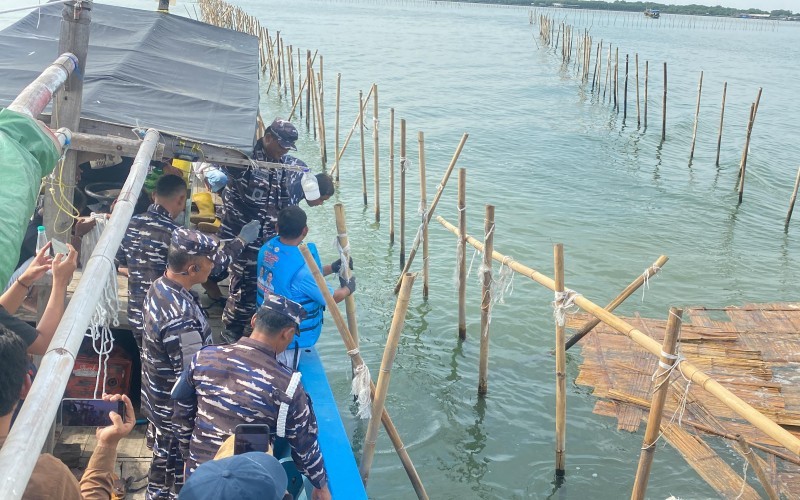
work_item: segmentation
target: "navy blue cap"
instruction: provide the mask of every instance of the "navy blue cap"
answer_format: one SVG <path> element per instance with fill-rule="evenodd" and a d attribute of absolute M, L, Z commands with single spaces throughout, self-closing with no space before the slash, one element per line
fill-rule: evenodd
<path fill-rule="evenodd" d="M 283 500 L 288 481 L 284 468 L 276 458 L 263 452 L 250 452 L 221 459 L 208 461 L 198 467 L 185 483 L 180 491 L 179 500 L 242 500 L 246 499 Z"/>
<path fill-rule="evenodd" d="M 307 312 L 300 304 L 280 295 L 274 294 L 267 292 L 265 295 L 261 308 L 270 310 L 287 316 L 299 325 L 307 316 Z"/>
<path fill-rule="evenodd" d="M 281 146 L 288 149 L 297 150 L 295 143 L 299 136 L 297 129 L 291 122 L 280 119 L 275 119 L 269 127 L 268 130 L 272 136 L 276 139 Z"/>
<path fill-rule="evenodd" d="M 211 258 L 215 256 L 219 247 L 219 243 L 217 239 L 199 231 L 179 227 L 174 230 L 171 237 L 171 245 L 176 248 L 190 255 L 194 255 L 205 256 Z"/>

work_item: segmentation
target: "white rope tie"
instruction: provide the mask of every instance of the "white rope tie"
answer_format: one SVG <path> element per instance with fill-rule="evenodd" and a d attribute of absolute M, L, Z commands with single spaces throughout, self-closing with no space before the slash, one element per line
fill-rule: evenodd
<path fill-rule="evenodd" d="M 412 167 L 412 162 L 406 157 L 401 157 L 400 160 L 400 168 L 401 172 L 406 172 L 408 168 Z"/>
<path fill-rule="evenodd" d="M 515 274 L 508 263 L 513 262 L 513 258 L 507 256 L 502 260 L 499 272 L 499 278 L 492 283 L 492 300 L 494 304 L 505 304 L 505 297 L 507 293 L 510 297 L 513 293 L 513 282 Z"/>
<path fill-rule="evenodd" d="M 379 121 L 377 117 L 373 117 L 373 126 L 372 135 L 373 139 L 377 139 L 378 137 L 378 133 Z"/>
<path fill-rule="evenodd" d="M 555 292 L 554 296 L 554 300 L 552 303 L 554 310 L 553 315 L 558 326 L 564 326 L 566 321 L 566 314 L 572 309 L 578 308 L 574 303 L 575 298 L 581 295 L 573 290 L 567 288 L 562 292 Z"/>
<path fill-rule="evenodd" d="M 736 500 L 738 500 L 743 496 L 746 484 L 747 484 L 747 474 L 749 463 L 749 461 L 745 459 L 745 462 L 743 468 L 743 479 L 741 488 L 739 493 L 735 499 Z M 747 453 L 745 454 L 749 454 L 752 453 L 752 449 Z"/>
<path fill-rule="evenodd" d="M 349 243 L 343 247 L 340 242 L 347 237 L 347 233 L 340 233 L 334 240 L 334 248 L 337 250 L 341 264 L 338 274 L 341 278 L 346 280 L 350 278 L 349 266 L 350 258 L 350 247 Z"/>
<path fill-rule="evenodd" d="M 644 302 L 645 294 L 645 290 L 649 290 L 650 286 L 650 279 L 657 276 L 661 269 L 660 267 L 655 264 L 645 270 L 642 275 L 644 279 L 642 290 L 642 302 Z"/>
<path fill-rule="evenodd" d="M 347 354 L 351 357 L 353 357 L 361 353 L 358 347 L 355 348 L 347 351 Z"/>
<path fill-rule="evenodd" d="M 371 416 L 371 379 L 369 370 L 362 359 L 362 364 L 355 367 L 351 388 L 351 395 L 355 396 L 358 407 L 357 415 L 360 419 L 369 419 Z M 353 349 L 357 353 L 359 349 Z M 353 351 L 348 351 L 349 354 Z"/>

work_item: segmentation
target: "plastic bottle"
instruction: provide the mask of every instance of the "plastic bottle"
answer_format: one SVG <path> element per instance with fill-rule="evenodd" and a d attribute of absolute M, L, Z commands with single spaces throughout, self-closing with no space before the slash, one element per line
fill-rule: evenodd
<path fill-rule="evenodd" d="M 301 185 L 306 199 L 308 201 L 313 201 L 320 198 L 319 186 L 316 177 L 310 173 L 310 169 L 304 167 L 301 181 Z"/>
<path fill-rule="evenodd" d="M 37 234 L 36 253 L 38 254 L 41 249 L 46 245 L 47 245 L 48 241 L 45 230 L 45 226 L 40 225 L 37 229 Z"/>

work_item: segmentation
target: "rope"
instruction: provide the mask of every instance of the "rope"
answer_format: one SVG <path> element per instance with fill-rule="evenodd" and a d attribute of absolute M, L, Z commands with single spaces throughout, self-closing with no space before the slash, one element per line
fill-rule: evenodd
<path fill-rule="evenodd" d="M 379 121 L 377 117 L 378 116 L 374 117 L 373 118 L 373 126 L 372 135 L 373 139 L 377 139 L 378 137 L 378 131 Z"/>
<path fill-rule="evenodd" d="M 743 496 L 746 484 L 747 484 L 747 474 L 749 463 L 749 461 L 745 459 L 745 462 L 743 468 L 743 479 L 741 488 L 739 493 L 735 499 L 736 500 L 740 499 Z M 752 449 L 747 453 L 748 454 L 752 453 Z"/>
<path fill-rule="evenodd" d="M 400 168 L 401 172 L 405 172 L 408 168 L 412 166 L 412 165 L 411 161 L 407 158 L 405 157 L 401 157 L 400 160 Z"/>
<path fill-rule="evenodd" d="M 553 315 L 558 326 L 565 326 L 566 314 L 573 308 L 577 308 L 574 303 L 575 298 L 582 295 L 570 289 L 566 289 L 562 292 L 555 292 L 554 296 L 554 300 L 552 303 L 554 310 Z"/>
<path fill-rule="evenodd" d="M 341 263 L 341 265 L 338 273 L 341 278 L 345 279 L 349 278 L 350 247 L 349 242 L 347 246 L 342 247 L 340 241 L 348 236 L 345 232 L 337 236 L 334 240 L 334 247 L 338 252 Z"/>
<path fill-rule="evenodd" d="M 649 290 L 650 284 L 650 279 L 657 276 L 661 269 L 660 267 L 655 264 L 645 270 L 642 275 L 644 279 L 642 290 L 642 302 L 644 302 L 645 290 Z"/>
<path fill-rule="evenodd" d="M 356 399 L 356 403 L 358 407 L 357 414 L 360 419 L 369 419 L 371 416 L 371 379 L 369 370 L 363 360 L 361 364 L 355 367 L 351 388 L 351 393 Z M 358 354 L 358 348 L 348 352 L 348 354 L 354 351 Z M 351 354 L 353 357 L 355 354 Z"/>

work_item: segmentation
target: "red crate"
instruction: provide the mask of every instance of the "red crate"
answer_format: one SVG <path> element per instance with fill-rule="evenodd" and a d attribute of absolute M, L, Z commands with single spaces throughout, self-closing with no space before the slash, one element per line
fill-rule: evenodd
<path fill-rule="evenodd" d="M 76 398 L 89 399 L 94 397 L 97 373 L 103 368 L 98 364 L 98 356 L 94 354 L 78 354 L 64 394 L 64 398 Z M 106 378 L 105 394 L 128 394 L 130 386 L 132 362 L 121 348 L 113 348 L 107 363 L 108 374 Z"/>

